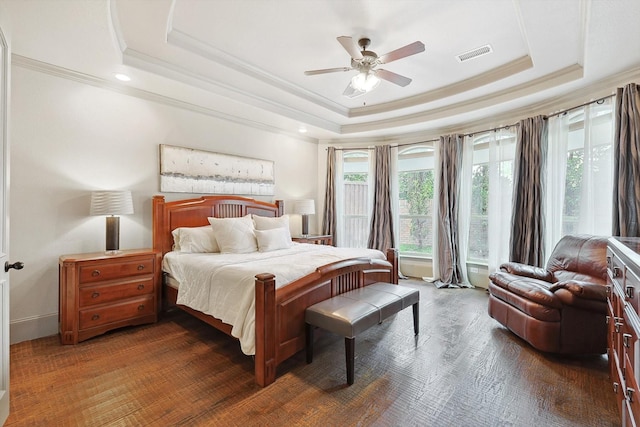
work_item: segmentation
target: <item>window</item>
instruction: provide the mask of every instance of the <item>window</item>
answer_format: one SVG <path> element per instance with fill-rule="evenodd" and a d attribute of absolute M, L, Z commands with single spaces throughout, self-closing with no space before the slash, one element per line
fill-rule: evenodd
<path fill-rule="evenodd" d="M 470 137 L 464 142 L 473 144 L 473 162 L 471 174 L 471 185 L 470 208 L 467 259 L 471 262 L 487 264 L 492 268 L 496 262 L 504 261 L 508 255 L 508 246 L 509 226 L 511 219 L 511 204 L 513 188 L 513 167 L 515 152 L 515 136 L 512 131 L 504 129 L 496 132 L 490 132 Z"/>
<path fill-rule="evenodd" d="M 594 202 L 598 204 L 602 201 L 610 202 L 612 189 L 612 109 L 610 104 L 604 105 L 595 104 L 586 109 L 581 109 L 570 115 L 566 166 L 564 207 L 562 225 L 562 234 L 590 233 L 595 234 L 609 234 L 611 229 L 611 212 L 607 209 L 596 209 Z M 593 209 L 588 218 L 584 216 L 589 209 Z M 585 119 L 585 113 L 590 116 Z"/>
<path fill-rule="evenodd" d="M 399 229 L 398 244 L 400 254 L 417 256 L 432 257 L 433 251 L 434 172 L 434 148 L 427 146 L 416 146 L 400 151 L 398 155 Z"/>
<path fill-rule="evenodd" d="M 606 235 L 611 234 L 612 220 L 611 197 L 613 185 L 612 171 L 613 107 L 611 101 L 607 100 L 600 104 L 595 103 L 549 119 L 549 156 L 547 166 L 547 215 L 546 254 L 548 255 L 562 236 L 569 234 L 583 234 Z"/>
<path fill-rule="evenodd" d="M 342 232 L 338 234 L 340 238 L 340 246 L 347 247 L 367 247 L 369 233 L 370 211 L 370 196 L 369 151 L 343 151 L 342 182 L 343 190 L 342 195 L 343 211 Z"/>

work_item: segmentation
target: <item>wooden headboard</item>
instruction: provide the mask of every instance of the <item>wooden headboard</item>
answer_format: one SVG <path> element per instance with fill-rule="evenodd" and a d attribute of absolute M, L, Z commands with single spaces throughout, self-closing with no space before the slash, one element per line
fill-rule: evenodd
<path fill-rule="evenodd" d="M 281 216 L 284 211 L 283 201 L 277 201 L 273 204 L 239 196 L 204 196 L 197 198 L 166 202 L 163 195 L 155 195 L 153 199 L 153 248 L 164 254 L 172 250 L 173 242 L 172 230 L 179 227 L 194 227 L 208 225 L 208 217 L 224 218 L 241 217 L 250 214 L 269 217 Z"/>

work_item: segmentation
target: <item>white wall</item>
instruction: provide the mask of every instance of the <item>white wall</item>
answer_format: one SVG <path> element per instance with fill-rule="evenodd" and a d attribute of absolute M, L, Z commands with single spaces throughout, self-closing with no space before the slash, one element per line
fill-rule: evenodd
<path fill-rule="evenodd" d="M 89 217 L 90 191 L 98 189 L 129 189 L 133 192 L 135 215 L 121 217 L 120 249 L 151 247 L 151 197 L 159 192 L 158 144 L 169 144 L 275 161 L 276 193 L 273 199 L 315 198 L 318 185 L 316 144 L 287 135 L 282 135 L 100 88 L 14 65 L 12 70 L 11 135 L 11 228 L 10 232 L 11 258 L 25 262 L 25 268 L 11 275 L 11 327 L 12 343 L 57 333 L 58 291 L 58 259 L 60 255 L 105 250 L 105 217 Z M 165 195 L 169 201 L 192 196 L 174 193 Z"/>

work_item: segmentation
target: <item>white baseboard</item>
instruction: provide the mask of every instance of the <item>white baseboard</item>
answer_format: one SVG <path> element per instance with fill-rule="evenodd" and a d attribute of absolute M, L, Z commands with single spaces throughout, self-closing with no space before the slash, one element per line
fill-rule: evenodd
<path fill-rule="evenodd" d="M 10 321 L 10 344 L 15 344 L 20 342 L 27 341 L 48 336 L 54 335 L 58 333 L 58 313 L 54 313 L 50 314 L 14 320 Z"/>

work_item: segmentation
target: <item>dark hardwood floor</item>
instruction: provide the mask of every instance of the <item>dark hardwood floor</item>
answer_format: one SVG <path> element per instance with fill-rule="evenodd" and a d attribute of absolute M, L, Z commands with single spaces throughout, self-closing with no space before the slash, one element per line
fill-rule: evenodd
<path fill-rule="evenodd" d="M 487 315 L 487 296 L 485 290 L 439 289 L 414 279 L 400 283 L 421 289 L 420 334 L 416 339 L 413 334 L 411 309 L 407 309 L 356 338 L 355 385 L 346 386 L 344 341 L 335 335 L 318 333 L 313 363 L 307 366 L 302 352 L 284 364 L 275 383 L 263 390 L 254 384 L 252 359 L 242 354 L 236 341 L 178 310 L 165 315 L 158 324 L 123 329 L 71 346 L 61 346 L 57 335 L 11 346 L 11 414 L 5 426 L 116 426 L 235 425 L 368 426 L 613 426 L 621 424 L 609 382 L 606 356 L 560 357 L 538 353 Z"/>

